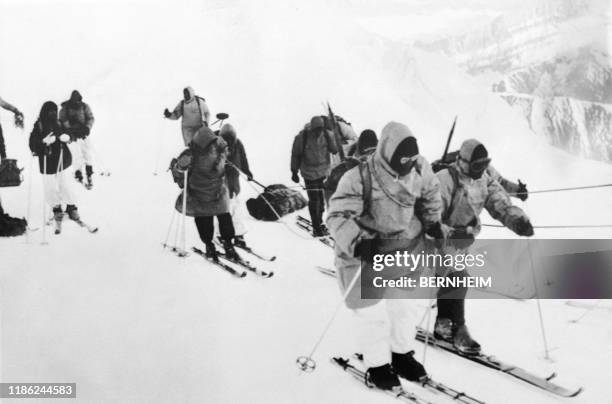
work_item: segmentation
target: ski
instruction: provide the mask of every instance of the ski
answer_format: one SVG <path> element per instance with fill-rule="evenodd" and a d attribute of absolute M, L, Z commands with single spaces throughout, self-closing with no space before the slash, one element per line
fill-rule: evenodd
<path fill-rule="evenodd" d="M 320 266 L 316 266 L 316 268 L 323 274 L 332 277 L 336 278 L 336 272 L 334 269 L 326 267 Z"/>
<path fill-rule="evenodd" d="M 254 266 L 249 262 L 241 258 L 238 260 L 228 258 L 224 251 L 217 251 L 217 254 L 221 257 L 230 262 L 240 266 L 254 273 L 258 276 L 264 278 L 269 278 L 273 276 L 275 272 L 269 272 L 263 271 Z M 219 243 L 216 244 L 222 247 Z"/>
<path fill-rule="evenodd" d="M 192 247 L 192 251 L 203 258 L 207 261 L 219 267 L 228 272 L 234 276 L 240 278 L 246 277 L 246 272 L 237 270 L 231 266 L 223 262 L 206 257 L 205 253 L 201 250 L 195 247 Z"/>
<path fill-rule="evenodd" d="M 351 360 L 340 357 L 333 357 L 331 360 L 333 364 L 339 367 L 343 370 L 368 387 L 376 389 L 378 391 L 383 392 L 405 402 L 421 404 L 433 404 L 430 402 L 420 398 L 414 394 L 405 390 L 402 388 L 395 390 L 383 390 L 377 388 L 368 382 L 366 374 L 364 371 L 357 368 L 350 363 Z"/>
<path fill-rule="evenodd" d="M 175 253 L 177 256 L 182 258 L 185 257 L 189 256 L 189 252 L 180 248 L 176 246 L 172 246 L 167 244 L 162 243 L 162 245 L 164 248 L 168 248 L 171 252 Z"/>
<path fill-rule="evenodd" d="M 330 248 L 334 248 L 334 242 L 332 237 L 328 236 L 314 237 L 312 234 L 312 227 L 311 222 L 307 219 L 303 217 L 298 215 L 296 223 L 297 226 L 307 232 L 312 237 L 318 240 Z"/>
<path fill-rule="evenodd" d="M 69 220 L 71 220 L 78 224 L 80 227 L 85 228 L 90 232 L 88 233 L 97 233 L 98 231 L 98 227 L 88 224 L 80 219 L 76 220 L 72 219 Z"/>
<path fill-rule="evenodd" d="M 422 380 L 414 383 L 419 385 L 435 393 L 441 393 L 456 401 L 460 403 L 467 404 L 484 404 L 486 403 L 468 395 L 463 392 L 454 389 L 441 383 L 434 380 L 428 376 Z M 363 362 L 363 355 L 359 353 L 355 353 L 354 357 L 361 362 Z"/>
<path fill-rule="evenodd" d="M 508 364 L 501 361 L 492 356 L 483 354 L 471 355 L 463 355 L 449 342 L 434 337 L 433 334 L 417 326 L 416 340 L 423 342 L 428 341 L 429 345 L 440 348 L 449 352 L 490 368 L 503 372 L 539 388 L 560 396 L 567 397 L 574 397 L 581 393 L 584 388 L 580 387 L 576 390 L 570 390 L 550 382 L 557 375 L 554 373 L 547 377 L 539 377 L 519 367 Z"/>
<path fill-rule="evenodd" d="M 267 256 L 259 253 L 254 250 L 249 246 L 243 245 L 233 244 L 235 248 L 238 248 L 254 256 L 255 257 L 264 261 L 272 262 L 276 260 L 276 256 Z M 222 240 L 220 236 L 218 236 L 217 239 L 218 242 L 222 242 Z"/>
<path fill-rule="evenodd" d="M 234 245 L 235 248 L 238 248 L 254 256 L 255 257 L 264 261 L 272 262 L 276 260 L 276 256 L 266 256 L 259 253 L 253 250 L 251 247 L 247 246 Z"/>

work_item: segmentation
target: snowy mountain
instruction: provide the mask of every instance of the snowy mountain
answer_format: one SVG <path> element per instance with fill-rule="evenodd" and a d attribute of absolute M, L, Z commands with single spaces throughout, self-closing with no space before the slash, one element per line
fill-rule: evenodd
<path fill-rule="evenodd" d="M 461 34 L 418 44 L 425 49 L 444 52 L 471 74 L 480 77 L 483 82 L 489 82 L 494 91 L 502 93 L 502 97 L 524 114 L 532 130 L 547 139 L 550 143 L 567 151 L 598 160 L 611 162 L 610 149 L 612 145 L 609 108 L 612 88 L 612 64 L 607 43 L 609 27 L 607 2 L 571 1 L 538 1 L 514 11 L 508 11 Z"/>
<path fill-rule="evenodd" d="M 289 216 L 281 224 L 250 221 L 246 240 L 258 249 L 279 256 L 275 263 L 257 263 L 263 269 L 276 271 L 272 279 L 236 279 L 193 255 L 183 260 L 162 249 L 178 190 L 164 169 L 182 148 L 179 123 L 162 120 L 162 109 L 175 106 L 185 85 L 192 85 L 215 112 L 227 112 L 246 148 L 255 178 L 264 184 L 289 183 L 289 153 L 293 137 L 312 115 L 323 113 L 322 101 L 329 100 L 336 111 L 352 122 L 357 132 L 370 127 L 378 132 L 390 120 L 404 122 L 415 132 L 423 155 L 432 160 L 441 154 L 454 116 L 459 116 L 452 148 L 471 136 L 484 140 L 497 168 L 510 179 L 521 178 L 533 190 L 610 182 L 612 167 L 558 150 L 532 134 L 528 122 L 485 84 L 456 65 L 450 57 L 378 35 L 363 27 L 362 19 L 373 7 L 356 0 L 329 6 L 325 1 L 244 1 L 139 2 L 62 2 L 62 7 L 44 2 L 5 2 L 0 13 L 0 48 L 7 55 L 0 66 L 0 95 L 26 112 L 26 133 L 11 128 L 7 114 L 0 112 L 10 155 L 20 159 L 26 181 L 21 188 L 0 189 L 4 208 L 16 217 L 28 214 L 28 190 L 31 186 L 31 224 L 42 223 L 42 179 L 31 162 L 25 139 L 43 101 L 62 101 L 77 87 L 97 118 L 91 135 L 96 149 L 96 167 L 111 170 L 111 177 L 94 176 L 95 190 L 77 189 L 82 218 L 101 227 L 94 236 L 71 224 L 47 246 L 40 245 L 41 231 L 32 233 L 28 244 L 24 239 L 0 239 L 0 380 L 5 381 L 76 381 L 79 403 L 323 403 L 352 402 L 390 403 L 395 399 L 366 389 L 329 364 L 330 356 L 355 352 L 351 312 L 342 310 L 315 355 L 318 365 L 315 373 L 304 375 L 296 369 L 295 358 L 309 353 L 339 301 L 337 282 L 317 272 L 315 265 L 333 266 L 332 251 L 298 230 Z M 487 351 L 542 375 L 558 370 L 560 385 L 587 387 L 572 403 L 604 402 L 612 393 L 604 364 L 612 361 L 610 342 L 612 331 L 606 302 L 578 323 L 569 323 L 584 311 L 553 300 L 542 302 L 553 361 L 544 360 L 536 306 L 534 301 L 468 301 L 470 329 Z M 427 368 L 439 380 L 467 391 L 488 403 L 559 403 L 561 399 L 438 350 L 427 350 Z M 561 194 L 533 194 L 523 206 L 536 225 L 612 224 L 609 189 L 595 189 Z M 612 238 L 610 228 L 591 229 L 540 229 L 537 237 Z M 448 16 L 442 1 L 430 10 L 421 1 L 424 22 Z M 379 17 L 409 7 L 394 1 L 378 7 Z M 187 220 L 187 245 L 201 245 L 192 221 Z M 486 228 L 482 237 L 513 237 L 506 229 Z M 260 191 L 251 183 L 242 183 L 245 200 Z M 423 358 L 423 345 L 415 342 L 416 357 Z M 428 396 L 434 402 L 451 402 L 437 395 Z M 425 303 L 418 302 L 419 318 L 425 311 Z M 347 18 L 344 6 L 350 6 L 353 14 Z M 69 13 L 71 24 L 59 24 Z"/>

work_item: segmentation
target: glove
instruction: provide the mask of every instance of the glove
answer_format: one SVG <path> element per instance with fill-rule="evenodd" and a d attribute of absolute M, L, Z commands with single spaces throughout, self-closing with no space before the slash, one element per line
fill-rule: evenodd
<path fill-rule="evenodd" d="M 469 247 L 474 243 L 475 239 L 473 234 L 470 228 L 459 228 L 455 229 L 450 233 L 449 237 L 452 241 L 451 243 L 455 248 L 460 249 L 465 249 Z"/>
<path fill-rule="evenodd" d="M 361 257 L 364 248 L 363 241 L 361 240 L 359 240 L 356 244 L 354 248 L 354 254 L 353 254 L 355 258 Z"/>
<path fill-rule="evenodd" d="M 247 177 L 247 181 L 253 181 L 253 177 L 252 173 L 248 172 L 246 173 Z"/>
<path fill-rule="evenodd" d="M 298 183 L 299 183 L 300 179 L 299 178 L 298 173 L 297 171 L 293 171 L 292 173 L 292 177 L 291 178 L 293 182 Z"/>
<path fill-rule="evenodd" d="M 81 132 L 84 137 L 87 137 L 90 133 L 90 128 L 88 127 L 84 127 Z"/>
<path fill-rule="evenodd" d="M 444 225 L 440 222 L 436 222 L 432 224 L 431 224 L 426 228 L 425 233 L 429 236 L 435 239 L 439 240 L 443 240 L 447 238 L 448 238 L 449 232 L 448 227 Z"/>
<path fill-rule="evenodd" d="M 14 122 L 15 126 L 19 128 L 23 128 L 24 126 L 24 116 L 22 112 L 18 111 L 17 110 L 14 114 Z"/>
<path fill-rule="evenodd" d="M 518 219 L 517 220 L 514 225 L 514 232 L 518 235 L 523 236 L 530 237 L 534 235 L 534 229 L 528 218 L 522 217 Z"/>
<path fill-rule="evenodd" d="M 59 140 L 64 143 L 66 143 L 70 142 L 71 139 L 69 135 L 64 133 L 59 136 Z"/>
<path fill-rule="evenodd" d="M 167 107 L 164 111 L 164 114 L 165 118 L 170 118 L 171 114 L 171 113 L 168 109 Z"/>
<path fill-rule="evenodd" d="M 42 139 L 42 142 L 47 146 L 51 145 L 52 144 L 56 141 L 56 136 L 54 135 L 49 135 Z"/>
<path fill-rule="evenodd" d="M 528 191 L 526 185 L 527 184 L 522 183 L 519 178 L 518 183 L 518 189 L 516 195 L 520 200 L 524 201 L 528 199 Z"/>

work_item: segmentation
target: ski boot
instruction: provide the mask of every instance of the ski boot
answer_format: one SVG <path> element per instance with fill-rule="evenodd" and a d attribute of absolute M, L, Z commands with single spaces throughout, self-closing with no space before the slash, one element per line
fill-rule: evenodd
<path fill-rule="evenodd" d="M 67 205 L 66 209 L 66 213 L 68 214 L 70 220 L 72 220 L 76 222 L 79 222 L 80 220 L 80 216 L 77 209 L 76 205 Z"/>
<path fill-rule="evenodd" d="M 458 326 L 454 332 L 453 339 L 453 344 L 456 349 L 465 355 L 477 355 L 481 352 L 481 347 L 479 343 L 474 340 L 469 333 L 467 328 L 464 324 L 460 326 Z"/>
<path fill-rule="evenodd" d="M 214 261 L 217 262 L 219 261 L 217 251 L 215 246 L 213 242 L 210 242 L 205 244 L 206 248 L 205 257 Z"/>
<path fill-rule="evenodd" d="M 379 389 L 384 390 L 392 390 L 392 391 L 401 389 L 401 384 L 397 374 L 394 373 L 393 369 L 390 364 L 386 364 L 381 366 L 369 368 L 366 372 L 366 384 L 371 385 Z"/>
<path fill-rule="evenodd" d="M 240 262 L 242 261 L 241 257 L 239 256 L 234 247 L 232 243 L 231 239 L 227 240 L 223 240 L 223 245 L 225 252 L 225 256 L 228 260 Z"/>
<path fill-rule="evenodd" d="M 453 328 L 452 330 L 453 325 L 451 320 L 447 318 L 437 318 L 435 323 L 434 330 L 433 334 L 435 338 L 450 342 L 454 341 L 453 340 Z"/>
<path fill-rule="evenodd" d="M 242 248 L 247 248 L 247 246 L 243 236 L 241 235 L 234 237 L 233 242 L 234 246 L 236 246 Z"/>
<path fill-rule="evenodd" d="M 392 352 L 392 359 L 391 364 L 397 375 L 410 381 L 422 381 L 427 378 L 427 374 L 422 364 L 417 361 L 414 357 L 414 351 L 412 351 L 403 354 Z"/>
<path fill-rule="evenodd" d="M 93 186 L 92 177 L 93 173 L 93 169 L 91 165 L 86 165 L 86 180 L 85 185 L 86 189 L 91 190 Z"/>
<path fill-rule="evenodd" d="M 57 205 L 53 207 L 53 216 L 55 223 L 55 229 L 54 233 L 56 234 L 60 234 L 62 229 L 62 222 L 64 213 L 62 211 L 61 205 Z"/>
<path fill-rule="evenodd" d="M 74 174 L 75 179 L 80 183 L 83 184 L 83 178 L 82 171 L 79 169 L 77 169 Z"/>

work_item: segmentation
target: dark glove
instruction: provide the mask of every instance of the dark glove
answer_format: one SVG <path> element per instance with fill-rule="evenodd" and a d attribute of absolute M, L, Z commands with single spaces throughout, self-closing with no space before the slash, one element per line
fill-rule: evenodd
<path fill-rule="evenodd" d="M 90 133 L 90 128 L 88 127 L 84 127 L 81 132 L 83 136 L 83 137 L 87 137 Z"/>
<path fill-rule="evenodd" d="M 293 171 L 292 173 L 292 177 L 291 178 L 293 182 L 298 183 L 300 182 L 299 175 L 298 177 L 298 173 L 297 171 Z"/>
<path fill-rule="evenodd" d="M 171 114 L 172 115 L 170 111 L 169 111 L 167 107 L 164 111 L 164 114 L 165 118 L 170 118 Z"/>
<path fill-rule="evenodd" d="M 253 181 L 253 174 L 250 172 L 246 172 L 248 182 L 249 181 Z"/>
<path fill-rule="evenodd" d="M 354 254 L 353 254 L 355 258 L 361 257 L 364 247 L 363 241 L 361 240 L 359 240 L 356 244 L 354 248 Z"/>
<path fill-rule="evenodd" d="M 438 240 L 442 240 L 442 239 L 446 238 L 442 228 L 442 224 L 439 222 L 435 222 L 427 227 L 425 231 L 426 234 L 431 237 Z"/>
<path fill-rule="evenodd" d="M 451 243 L 455 248 L 460 249 L 465 249 L 469 247 L 474 243 L 475 239 L 473 234 L 465 229 L 457 228 L 449 234 L 449 239 L 452 240 Z"/>
<path fill-rule="evenodd" d="M 518 183 L 518 189 L 516 195 L 520 200 L 524 201 L 528 199 L 528 191 L 526 185 L 527 184 L 522 183 L 519 178 Z"/>
<path fill-rule="evenodd" d="M 514 225 L 514 230 L 517 235 L 523 236 L 530 237 L 534 235 L 534 230 L 532 225 L 529 220 L 529 219 L 522 217 L 518 219 L 517 220 Z"/>

